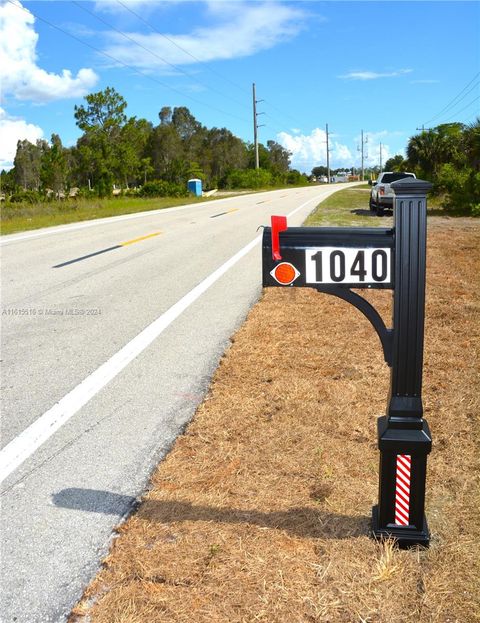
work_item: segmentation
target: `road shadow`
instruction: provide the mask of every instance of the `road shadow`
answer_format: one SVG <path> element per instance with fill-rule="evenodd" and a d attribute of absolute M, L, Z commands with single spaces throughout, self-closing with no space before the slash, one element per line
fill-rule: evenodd
<path fill-rule="evenodd" d="M 115 493 L 107 491 L 81 488 L 66 488 L 52 495 L 52 500 L 55 506 L 68 509 L 112 515 L 123 516 L 138 507 L 138 503 L 135 497 Z"/>
<path fill-rule="evenodd" d="M 255 525 L 265 528 L 284 530 L 295 536 L 311 538 L 326 538 L 345 539 L 370 534 L 370 516 L 352 516 L 328 512 L 320 508 L 296 507 L 286 510 L 266 512 L 231 508 L 196 505 L 188 502 L 164 500 L 147 500 L 138 507 L 137 516 L 150 522 L 167 523 L 176 523 L 184 521 L 191 521 Z M 124 515 L 126 510 L 133 510 L 137 507 L 135 498 L 106 491 L 72 488 L 63 490 L 52 496 L 54 504 L 59 507 L 90 512 Z"/>
<path fill-rule="evenodd" d="M 355 209 L 350 211 L 351 214 L 354 214 L 360 216 L 366 216 L 374 218 L 380 218 L 377 214 L 373 212 L 368 209 Z M 380 216 L 391 216 L 393 215 L 393 211 L 391 210 L 385 210 L 383 215 Z"/>

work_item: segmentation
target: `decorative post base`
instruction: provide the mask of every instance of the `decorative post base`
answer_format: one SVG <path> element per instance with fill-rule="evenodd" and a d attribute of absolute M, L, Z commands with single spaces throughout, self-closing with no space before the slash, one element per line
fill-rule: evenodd
<path fill-rule="evenodd" d="M 430 540 L 430 535 L 427 523 L 426 516 L 423 517 L 423 525 L 422 530 L 418 530 L 413 526 L 404 526 L 400 527 L 393 524 L 390 524 L 383 529 L 379 527 L 378 512 L 378 507 L 377 505 L 372 508 L 372 536 L 377 539 L 381 539 L 394 538 L 397 542 L 398 546 L 402 549 L 417 545 L 428 547 Z"/>
<path fill-rule="evenodd" d="M 430 537 L 424 512 L 426 469 L 427 456 L 431 449 L 431 440 L 430 431 L 425 420 L 419 419 L 416 423 L 417 427 L 413 428 L 415 424 L 411 423 L 412 428 L 399 428 L 399 422 L 393 422 L 385 416 L 378 419 L 378 444 L 380 451 L 379 504 L 373 508 L 372 523 L 372 533 L 377 538 L 395 538 L 401 548 L 419 544 L 425 546 L 429 544 Z"/>

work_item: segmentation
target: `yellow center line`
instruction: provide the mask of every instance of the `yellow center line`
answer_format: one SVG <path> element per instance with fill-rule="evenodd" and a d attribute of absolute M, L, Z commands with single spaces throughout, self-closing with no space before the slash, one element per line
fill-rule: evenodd
<path fill-rule="evenodd" d="M 121 245 L 119 246 L 125 246 L 139 242 L 159 235 L 163 233 L 160 231 L 154 233 L 136 238 L 119 244 Z"/>

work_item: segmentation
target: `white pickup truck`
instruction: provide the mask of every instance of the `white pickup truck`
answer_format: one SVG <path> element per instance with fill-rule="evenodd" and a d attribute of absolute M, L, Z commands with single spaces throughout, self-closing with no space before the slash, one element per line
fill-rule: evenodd
<path fill-rule="evenodd" d="M 390 186 L 391 183 L 405 178 L 416 178 L 415 173 L 403 172 L 382 172 L 375 182 L 369 181 L 372 186 L 369 204 L 370 210 L 374 212 L 379 216 L 383 215 L 385 208 L 393 209 L 393 203 L 394 193 Z"/>

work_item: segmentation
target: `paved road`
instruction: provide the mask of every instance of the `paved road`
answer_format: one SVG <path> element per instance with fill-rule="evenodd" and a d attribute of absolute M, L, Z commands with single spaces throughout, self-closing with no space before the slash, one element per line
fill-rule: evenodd
<path fill-rule="evenodd" d="M 257 226 L 268 223 L 271 214 L 292 214 L 288 224 L 298 226 L 319 201 L 338 189 L 338 185 L 268 192 L 209 203 L 61 227 L 2 238 L 2 418 L 0 464 L 3 474 L 1 531 L 2 537 L 1 622 L 35 623 L 64 621 L 107 552 L 114 526 L 126 516 L 146 486 L 151 472 L 191 417 L 204 395 L 214 370 L 232 335 L 261 293 L 261 260 Z"/>

